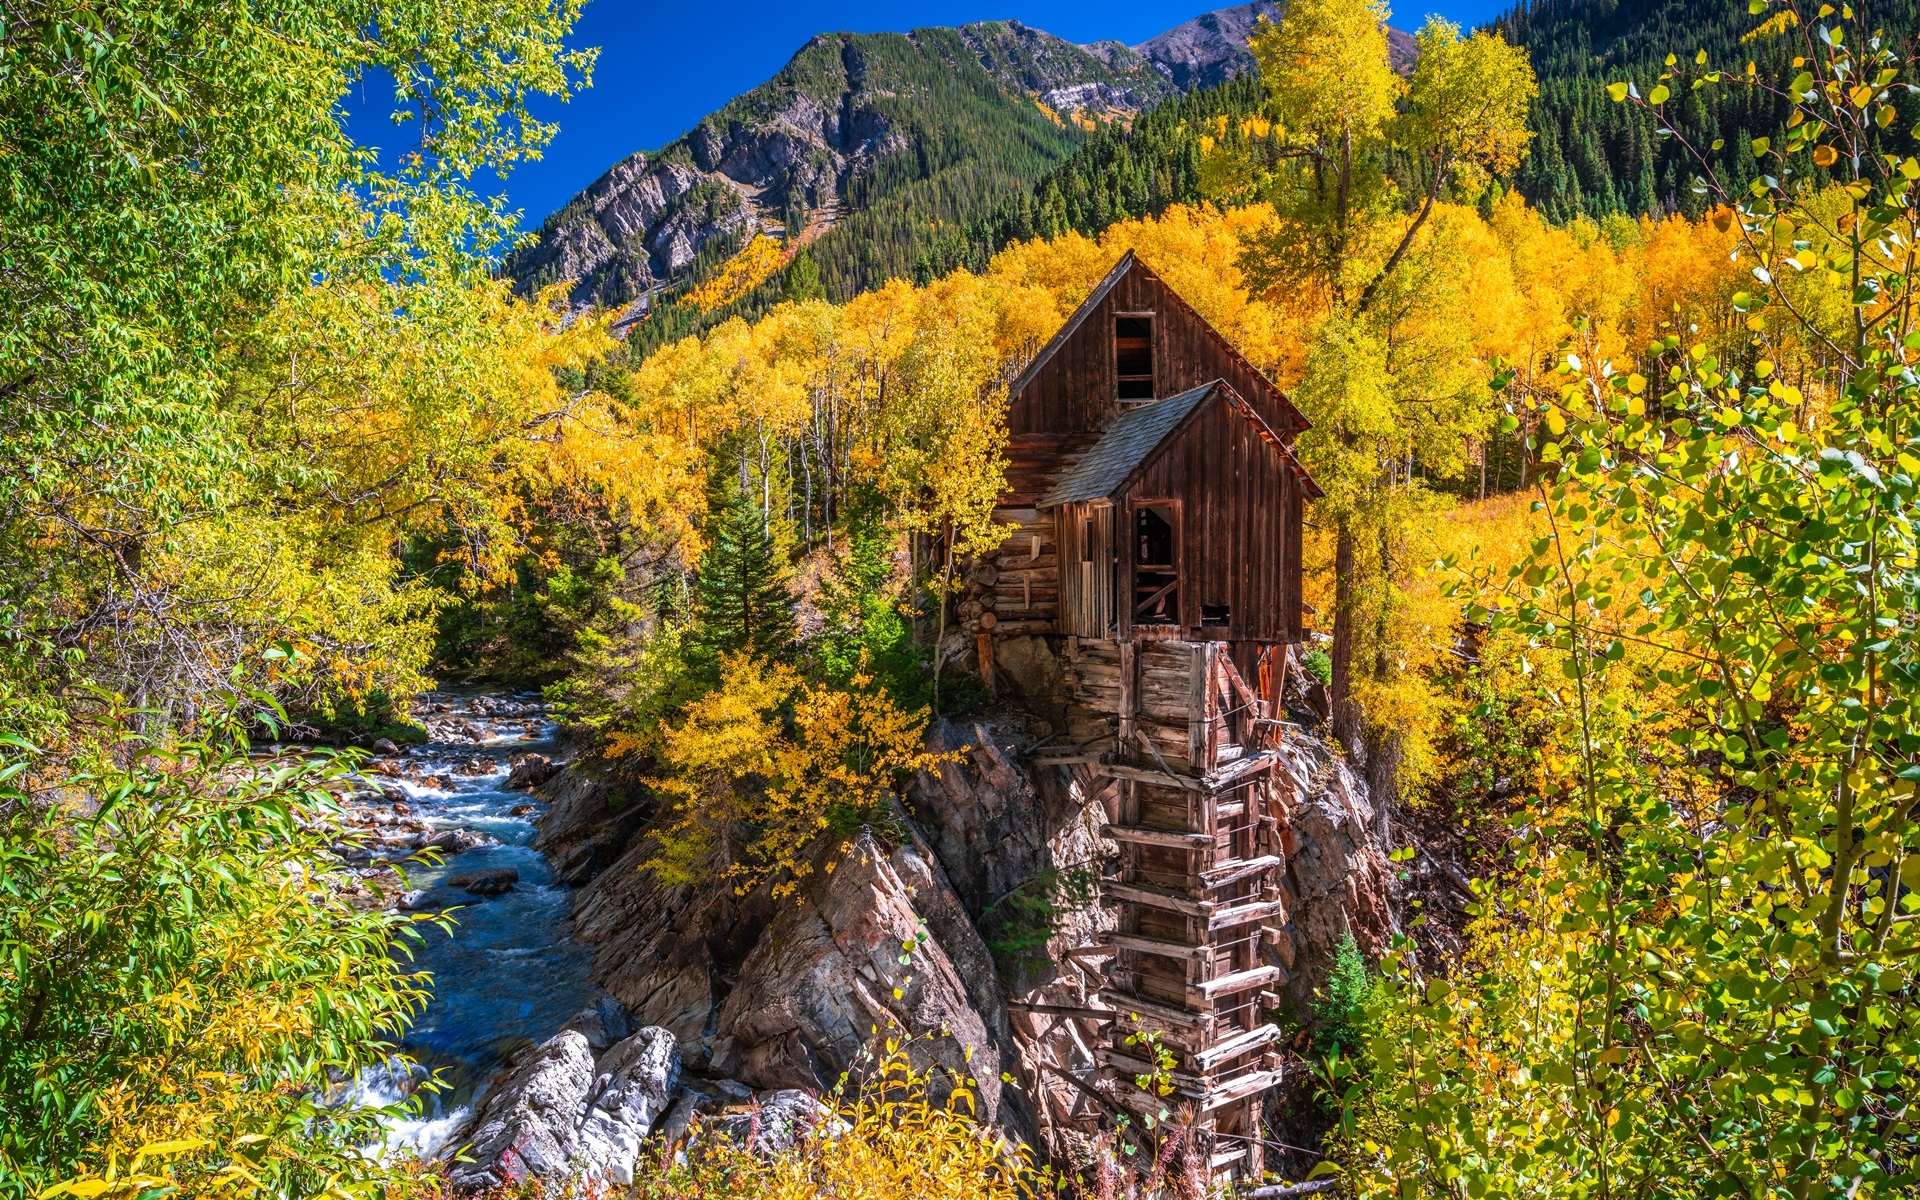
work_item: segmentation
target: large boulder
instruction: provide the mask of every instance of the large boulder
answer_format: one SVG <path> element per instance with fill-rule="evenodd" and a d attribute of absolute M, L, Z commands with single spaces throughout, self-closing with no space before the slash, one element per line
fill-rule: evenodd
<path fill-rule="evenodd" d="M 557 770 L 534 788 L 534 793 L 549 802 L 548 811 L 540 818 L 534 848 L 549 857 L 560 880 L 572 886 L 584 886 L 618 859 L 655 811 L 650 797 L 642 790 L 620 780 L 605 761 L 590 758 Z"/>
<path fill-rule="evenodd" d="M 613 1046 L 597 1063 L 595 1080 L 586 1101 L 586 1109 L 575 1132 L 570 1159 L 575 1170 L 602 1182 L 630 1186 L 641 1143 L 671 1103 L 679 1082 L 681 1061 L 675 1037 L 664 1029 L 645 1028 Z"/>
<path fill-rule="evenodd" d="M 1296 735 L 1282 742 L 1287 774 L 1294 785 L 1290 811 L 1280 830 L 1287 870 L 1282 882 L 1289 922 L 1269 953 L 1289 975 L 1288 988 L 1300 1011 L 1307 1010 L 1339 943 L 1349 935 L 1370 959 L 1385 953 L 1399 927 L 1391 902 L 1392 872 L 1370 831 L 1377 818 L 1364 782 L 1352 770 L 1346 758 L 1317 737 Z"/>
<path fill-rule="evenodd" d="M 1047 844 L 1050 827 L 1068 815 L 1051 813 L 1037 786 L 1017 762 L 1019 739 L 1012 731 L 980 723 L 963 728 L 937 718 L 928 731 L 927 748 L 933 752 L 960 756 L 937 770 L 919 772 L 908 788 L 907 804 L 956 890 L 974 916 L 1051 866 Z"/>
<path fill-rule="evenodd" d="M 594 1042 L 587 1029 L 601 1031 L 625 1018 L 624 1011 L 601 1002 L 575 1018 L 566 1028 L 536 1048 L 482 1104 L 476 1116 L 469 1147 L 449 1169 L 449 1184 L 458 1192 L 486 1191 L 530 1179 L 591 1181 L 602 1184 L 630 1185 L 641 1144 L 668 1108 L 680 1083 L 681 1062 L 676 1040 L 663 1028 L 643 1028 L 612 1044 L 596 1058 Z"/>
<path fill-rule="evenodd" d="M 552 1178 L 567 1175 L 575 1124 L 595 1075 L 595 1059 L 585 1035 L 565 1030 L 539 1046 L 499 1089 L 489 1095 L 477 1115 L 469 1149 L 449 1170 L 449 1182 L 456 1191 L 482 1191 L 531 1177 Z"/>
<path fill-rule="evenodd" d="M 862 833 L 841 853 L 823 859 L 793 904 L 781 903 L 772 924 L 740 968 L 740 979 L 720 1012 L 712 1068 L 760 1088 L 828 1089 L 843 1074 L 861 1069 L 865 1049 L 886 1038 L 900 1038 L 917 1069 L 946 1068 L 934 1075 L 940 1085 L 950 1073 L 974 1079 L 978 1116 L 987 1123 L 1008 1120 L 1023 1132 L 1030 1123 L 1018 1110 L 1003 1113 L 1003 1073 L 1016 1065 L 975 1005 L 953 959 L 915 905 L 915 898 L 887 851 L 870 834 Z"/>
<path fill-rule="evenodd" d="M 528 754 L 512 767 L 505 785 L 507 790 L 524 790 L 540 786 L 550 781 L 562 768 L 542 754 Z"/>
<path fill-rule="evenodd" d="M 738 896 L 730 880 L 715 879 L 699 886 L 665 884 L 647 865 L 658 855 L 658 844 L 652 836 L 640 836 L 578 893 L 574 910 L 574 937 L 595 948 L 594 980 L 622 1002 L 645 1024 L 664 1026 L 681 1039 L 690 1068 L 704 1069 L 720 1006 L 773 915 L 774 903 L 766 887 Z"/>

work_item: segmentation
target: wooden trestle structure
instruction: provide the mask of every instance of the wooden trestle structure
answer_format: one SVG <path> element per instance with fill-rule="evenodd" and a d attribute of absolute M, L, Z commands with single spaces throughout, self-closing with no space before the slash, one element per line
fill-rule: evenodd
<path fill-rule="evenodd" d="M 1067 680 L 1076 732 L 1113 739 L 1086 769 L 1115 783 L 1117 819 L 1104 831 L 1120 846 L 1120 874 L 1102 887 L 1106 899 L 1117 904 L 1118 923 L 1104 945 L 1111 955 L 1099 1001 L 1115 1015 L 1097 1059 L 1109 1076 L 1123 1079 L 1109 1094 L 1142 1112 L 1160 1104 L 1191 1111 L 1195 1130 L 1209 1135 L 1213 1176 L 1262 1179 L 1260 1096 L 1283 1077 L 1276 1047 L 1282 1028 L 1264 1020 L 1262 1010 L 1277 1007 L 1281 968 L 1263 963 L 1262 942 L 1278 942 L 1287 917 L 1281 896 L 1282 830 L 1293 788 L 1277 747 L 1280 725 L 1269 718 L 1269 703 L 1246 685 L 1221 642 L 1066 640 Z M 1161 1101 L 1133 1086 L 1133 1078 L 1155 1070 L 1145 1050 L 1127 1041 L 1136 1030 L 1154 1031 L 1174 1057 L 1173 1094 Z"/>

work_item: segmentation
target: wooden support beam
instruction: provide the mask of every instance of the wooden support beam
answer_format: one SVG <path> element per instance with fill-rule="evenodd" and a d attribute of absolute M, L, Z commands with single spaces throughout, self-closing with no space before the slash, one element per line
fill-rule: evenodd
<path fill-rule="evenodd" d="M 1093 765 L 1102 764 L 1107 757 L 1103 752 L 1096 754 L 1073 754 L 1037 757 L 1027 760 L 1029 766 L 1038 767 L 1073 765 Z"/>
<path fill-rule="evenodd" d="M 1112 1021 L 1117 1014 L 1112 1010 L 1030 1003 L 1018 1001 L 1007 1001 L 1007 1007 L 1010 1012 L 1020 1012 L 1038 1015 L 1049 1015 L 1103 1022 Z"/>
<path fill-rule="evenodd" d="M 1247 1200 L 1285 1200 L 1334 1192 L 1342 1181 L 1337 1178 L 1323 1178 L 1296 1184 L 1260 1186 L 1237 1194 Z"/>
<path fill-rule="evenodd" d="M 1210 642 L 1195 646 L 1190 656 L 1188 687 L 1188 761 L 1201 770 L 1213 766 L 1211 751 L 1211 732 L 1213 712 L 1211 681 L 1218 644 Z"/>
<path fill-rule="evenodd" d="M 1120 659 L 1119 668 L 1118 738 L 1121 745 L 1130 744 L 1135 737 L 1138 700 L 1138 655 L 1135 643 L 1128 641 L 1120 643 L 1119 650 Z"/>
<path fill-rule="evenodd" d="M 1201 874 L 1202 885 L 1209 889 L 1227 886 L 1282 866 L 1284 860 L 1275 855 L 1265 855 L 1254 858 L 1223 864 Z"/>
<path fill-rule="evenodd" d="M 1208 1096 L 1201 1106 L 1201 1112 L 1210 1112 L 1256 1095 L 1282 1082 L 1286 1073 L 1283 1069 L 1276 1068 L 1263 1071 L 1234 1080 Z"/>
<path fill-rule="evenodd" d="M 1149 885 L 1104 881 L 1101 885 L 1102 894 L 1106 897 L 1115 900 L 1142 904 L 1209 921 L 1220 906 L 1216 902 L 1196 900 L 1183 894 Z"/>
<path fill-rule="evenodd" d="M 1275 767 L 1279 761 L 1279 751 L 1267 750 L 1243 757 L 1217 770 L 1203 776 L 1199 781 L 1206 790 L 1223 791 L 1236 787 Z"/>
<path fill-rule="evenodd" d="M 1096 1049 L 1096 1060 L 1103 1065 L 1126 1074 L 1136 1076 L 1155 1073 L 1157 1064 L 1114 1048 L 1103 1046 Z M 1204 1100 L 1209 1090 L 1209 1080 L 1184 1070 L 1176 1069 L 1169 1073 L 1177 1094 L 1193 1100 Z"/>
<path fill-rule="evenodd" d="M 1190 1063 L 1203 1071 L 1209 1071 L 1216 1064 L 1279 1040 L 1284 1036 L 1284 1030 L 1277 1024 L 1263 1024 L 1233 1037 L 1201 1050 L 1191 1053 L 1188 1057 Z"/>
<path fill-rule="evenodd" d="M 1260 987 L 1278 978 L 1280 973 L 1278 968 L 1271 966 L 1262 966 L 1246 970 L 1235 972 L 1217 979 L 1200 983 L 1193 989 L 1208 999 L 1218 996 L 1232 994 Z"/>
<path fill-rule="evenodd" d="M 1203 787 L 1199 779 L 1170 772 L 1116 763 L 1102 763 L 1094 773 L 1124 779 L 1193 791 L 1202 791 Z"/>
<path fill-rule="evenodd" d="M 1236 907 L 1217 908 L 1208 916 L 1208 930 L 1213 931 L 1266 920 L 1271 917 L 1278 917 L 1284 921 L 1284 907 L 1280 901 L 1256 901 Z"/>
<path fill-rule="evenodd" d="M 1216 839 L 1204 833 L 1191 833 L 1131 826 L 1107 825 L 1102 829 L 1103 835 L 1118 841 L 1132 842 L 1174 849 L 1193 850 L 1203 850 L 1213 848 Z"/>
<path fill-rule="evenodd" d="M 1187 1031 L 1204 1036 L 1210 1035 L 1215 1021 L 1214 1014 L 1185 1009 L 1162 1002 L 1126 994 L 1110 988 L 1098 992 L 1098 998 L 1115 1010 L 1116 1018 L 1123 1017 L 1145 1018 L 1143 1022 Z"/>
<path fill-rule="evenodd" d="M 1115 932 L 1107 935 L 1107 941 L 1117 950 L 1126 950 L 1197 961 L 1210 957 L 1214 951 L 1214 947 L 1206 945 L 1194 945 L 1139 935 Z"/>

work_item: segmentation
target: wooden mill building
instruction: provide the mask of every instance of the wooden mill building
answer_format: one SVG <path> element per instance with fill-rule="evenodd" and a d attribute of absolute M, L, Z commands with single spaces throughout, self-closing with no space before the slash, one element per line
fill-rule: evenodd
<path fill-rule="evenodd" d="M 1275 711 L 1287 645 L 1302 639 L 1301 542 L 1303 504 L 1320 493 L 1291 448 L 1307 422 L 1277 388 L 1131 252 L 1116 265 L 1012 385 L 1009 488 L 997 516 L 1014 530 L 991 565 L 990 612 L 980 636 L 983 667 L 991 678 L 995 639 L 1044 634 L 1065 663 L 1073 751 L 1034 761 L 1078 770 L 1107 797 L 1122 868 L 1103 890 L 1118 912 L 1118 927 L 1092 956 L 1106 965 L 1095 1020 L 1106 1091 L 1121 1106 L 1187 1108 L 1209 1134 L 1215 1174 L 1260 1179 L 1259 1095 L 1280 1079 L 1277 1026 L 1265 1020 L 1282 968 L 1263 962 L 1262 941 L 1277 943 L 1286 915 L 1279 878 L 1292 784 L 1280 757 Z M 1176 1058 L 1173 1096 L 1151 1101 L 1132 1083 L 1150 1057 L 1127 1037 L 1139 1030 L 1155 1031 Z"/>

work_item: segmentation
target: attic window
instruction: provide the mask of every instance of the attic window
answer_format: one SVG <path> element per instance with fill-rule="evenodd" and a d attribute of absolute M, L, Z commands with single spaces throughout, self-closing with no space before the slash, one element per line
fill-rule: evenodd
<path fill-rule="evenodd" d="M 1115 321 L 1115 360 L 1118 385 L 1117 398 L 1121 401 L 1142 401 L 1155 399 L 1154 383 L 1151 315 L 1119 316 Z"/>

